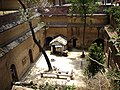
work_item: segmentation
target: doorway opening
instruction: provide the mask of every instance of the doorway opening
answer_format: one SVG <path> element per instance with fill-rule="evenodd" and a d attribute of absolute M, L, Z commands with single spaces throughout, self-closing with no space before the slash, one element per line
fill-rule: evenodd
<path fill-rule="evenodd" d="M 18 81 L 18 78 L 16 68 L 14 64 L 12 64 L 10 68 L 11 78 L 12 76 L 12 82 L 14 82 Z"/>
<path fill-rule="evenodd" d="M 49 43 L 54 39 L 51 37 L 47 37 L 45 40 L 45 45 L 44 45 L 46 49 L 50 49 Z"/>
<path fill-rule="evenodd" d="M 35 62 L 33 61 L 33 57 L 32 50 L 30 48 L 29 51 L 30 63 L 31 63 Z"/>
<path fill-rule="evenodd" d="M 104 40 L 100 38 L 96 39 L 93 43 L 97 43 L 98 46 L 102 45 L 103 51 L 104 49 Z"/>
<path fill-rule="evenodd" d="M 77 39 L 75 37 L 73 40 L 73 47 L 75 48 L 76 47 L 76 43 Z"/>

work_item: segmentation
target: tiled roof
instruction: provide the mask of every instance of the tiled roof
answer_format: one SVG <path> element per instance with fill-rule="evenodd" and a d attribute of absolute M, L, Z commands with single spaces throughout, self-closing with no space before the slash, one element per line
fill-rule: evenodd
<path fill-rule="evenodd" d="M 66 45 L 67 43 L 67 39 L 61 36 L 59 36 L 57 37 L 50 42 L 50 45 L 56 45 L 57 46 L 62 45 Z"/>

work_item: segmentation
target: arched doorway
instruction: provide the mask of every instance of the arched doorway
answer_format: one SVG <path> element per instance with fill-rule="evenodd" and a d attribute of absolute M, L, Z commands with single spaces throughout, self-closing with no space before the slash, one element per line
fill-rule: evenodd
<path fill-rule="evenodd" d="M 32 50 L 30 48 L 29 51 L 30 63 L 31 63 L 35 62 L 33 61 L 33 57 Z"/>
<path fill-rule="evenodd" d="M 10 68 L 11 78 L 12 76 L 12 82 L 14 82 L 18 81 L 18 78 L 15 65 L 13 63 Z"/>
<path fill-rule="evenodd" d="M 41 41 L 40 40 L 38 41 L 41 46 Z M 40 48 L 39 47 L 39 52 L 41 52 Z"/>
<path fill-rule="evenodd" d="M 75 48 L 76 47 L 76 43 L 77 39 L 75 38 L 73 38 L 73 47 Z"/>
<path fill-rule="evenodd" d="M 45 49 L 49 49 L 49 47 L 50 49 L 49 44 L 53 39 L 52 37 L 47 37 L 45 40 L 45 45 L 43 45 L 47 48 Z"/>
<path fill-rule="evenodd" d="M 92 43 L 97 43 L 97 44 L 99 47 L 101 43 L 104 50 L 104 40 L 100 38 L 99 38 L 97 39 Z"/>

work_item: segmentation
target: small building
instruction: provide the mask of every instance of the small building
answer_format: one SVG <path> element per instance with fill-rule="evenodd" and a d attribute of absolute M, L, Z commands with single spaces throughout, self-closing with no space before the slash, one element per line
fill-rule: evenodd
<path fill-rule="evenodd" d="M 67 38 L 63 36 L 57 36 L 57 37 L 53 39 L 50 43 L 51 49 L 51 53 L 54 54 L 59 54 L 63 55 L 65 52 L 67 48 Z"/>

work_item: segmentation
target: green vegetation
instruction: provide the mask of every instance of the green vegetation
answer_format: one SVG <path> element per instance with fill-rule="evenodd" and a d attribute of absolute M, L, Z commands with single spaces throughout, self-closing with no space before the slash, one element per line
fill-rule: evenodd
<path fill-rule="evenodd" d="M 89 84 L 92 83 L 97 82 L 95 83 L 99 83 L 97 81 L 93 81 L 97 79 L 99 81 L 100 81 L 100 77 L 98 78 L 96 76 L 101 74 L 97 72 L 101 72 L 102 77 L 104 77 L 104 79 L 102 83 L 104 82 L 104 84 L 100 85 L 102 84 L 98 85 L 102 88 L 103 87 L 108 89 L 109 88 L 112 90 L 120 90 L 120 71 L 116 70 L 111 70 L 105 67 L 104 64 L 105 63 L 103 49 L 102 50 L 102 45 L 99 46 L 95 43 L 91 45 L 89 49 L 89 54 L 87 59 L 88 63 L 87 67 L 85 69 L 85 74 L 88 78 Z M 107 70 L 107 71 L 106 73 L 102 73 L 104 72 L 104 68 L 108 69 Z M 96 88 L 96 86 L 92 86 L 92 88 Z M 94 79 L 91 78 L 95 77 L 94 78 Z"/>
<path fill-rule="evenodd" d="M 111 19 L 115 20 L 115 24 L 116 24 L 115 30 L 119 32 L 120 28 L 120 6 L 111 6 L 113 7 L 109 7 L 109 8 L 105 10 L 111 17 Z"/>
<path fill-rule="evenodd" d="M 117 46 L 119 50 L 117 54 L 115 54 L 120 56 L 120 6 L 114 6 L 109 8 L 105 11 L 108 12 L 111 16 L 113 21 L 114 19 L 115 21 L 115 23 L 113 23 L 117 26 L 115 26 L 113 31 L 115 31 L 119 34 L 117 35 L 116 35 L 111 38 L 110 38 L 109 42 L 112 42 L 113 44 L 113 45 Z M 120 71 L 116 70 L 110 70 L 107 72 L 107 76 L 108 78 L 111 82 L 111 84 L 112 90 L 120 90 Z"/>
<path fill-rule="evenodd" d="M 102 72 L 100 71 L 105 69 L 104 68 L 103 64 L 105 63 L 103 50 L 102 45 L 98 46 L 97 43 L 95 43 L 91 45 L 89 49 L 89 54 L 87 60 L 89 62 L 87 67 L 86 68 L 85 73 L 88 77 L 89 78 L 94 77 L 98 72 Z"/>
<path fill-rule="evenodd" d="M 43 90 L 75 90 L 76 89 L 75 85 L 60 85 L 56 83 L 57 84 L 53 84 L 46 82 L 48 83 L 39 85 L 35 84 L 28 86 L 28 88 L 32 88 L 36 90 L 36 89 Z"/>
<path fill-rule="evenodd" d="M 117 35 L 116 35 L 110 39 L 110 42 L 114 43 L 112 44 L 115 45 L 119 48 L 120 46 L 120 6 L 111 6 L 113 7 L 109 7 L 109 8 L 105 10 L 111 17 L 111 18 L 114 22 L 115 20 L 114 24 L 113 28 L 114 27 L 113 31 L 115 31 L 119 34 Z M 120 50 L 118 54 L 117 52 L 117 55 L 120 55 Z"/>
<path fill-rule="evenodd" d="M 113 36 L 112 38 L 110 38 L 109 42 L 112 42 L 114 46 L 115 44 L 119 49 L 120 45 L 120 36 L 118 35 Z M 120 52 L 119 52 L 115 55 L 120 55 Z"/>
<path fill-rule="evenodd" d="M 116 70 L 109 70 L 111 71 L 107 72 L 107 77 L 110 81 L 111 79 L 111 84 L 112 90 L 120 90 L 120 71 Z"/>

